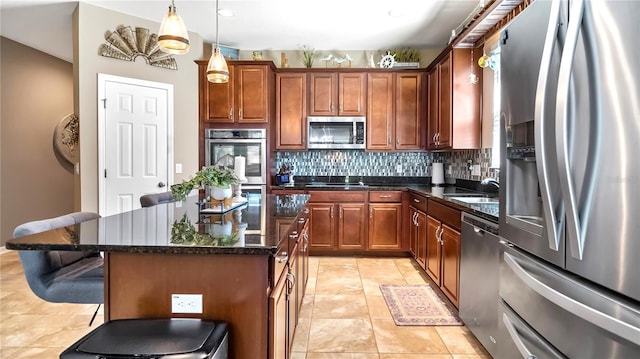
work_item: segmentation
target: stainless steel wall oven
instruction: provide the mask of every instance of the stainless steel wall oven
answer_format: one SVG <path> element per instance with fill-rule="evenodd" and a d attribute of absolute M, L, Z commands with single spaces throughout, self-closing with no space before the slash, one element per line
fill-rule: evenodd
<path fill-rule="evenodd" d="M 267 174 L 266 151 L 266 129 L 244 129 L 240 130 L 232 129 L 205 129 L 204 137 L 205 143 L 205 166 L 213 166 L 222 165 L 234 169 L 234 157 L 238 156 L 242 156 L 246 158 L 246 162 L 245 175 L 247 179 L 246 184 L 266 185 Z"/>

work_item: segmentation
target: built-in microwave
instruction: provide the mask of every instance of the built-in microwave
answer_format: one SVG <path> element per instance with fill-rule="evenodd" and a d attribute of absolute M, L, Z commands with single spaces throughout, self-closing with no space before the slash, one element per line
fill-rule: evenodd
<path fill-rule="evenodd" d="M 308 128 L 308 149 L 366 149 L 366 117 L 329 117 L 307 116 Z"/>

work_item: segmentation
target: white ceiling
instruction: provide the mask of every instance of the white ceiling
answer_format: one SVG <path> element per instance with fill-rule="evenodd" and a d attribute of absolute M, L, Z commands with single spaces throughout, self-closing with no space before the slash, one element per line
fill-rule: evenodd
<path fill-rule="evenodd" d="M 232 17 L 219 17 L 220 44 L 245 50 L 297 50 L 302 43 L 319 50 L 379 50 L 404 47 L 439 50 L 445 47 L 454 28 L 458 27 L 479 4 L 481 0 L 222 0 L 219 4 L 220 9 L 231 9 L 236 15 Z M 71 62 L 72 58 L 72 38 L 71 15 L 78 1 L 52 0 L 0 0 L 1 32 L 3 36 Z M 215 1 L 199 1 L 175 0 L 175 4 L 189 31 L 199 33 L 206 42 L 215 42 Z M 167 11 L 170 0 L 157 1 L 153 0 L 122 1 L 117 0 L 83 0 L 90 4 L 160 23 Z M 390 11 L 402 13 L 399 17 L 389 16 Z"/>

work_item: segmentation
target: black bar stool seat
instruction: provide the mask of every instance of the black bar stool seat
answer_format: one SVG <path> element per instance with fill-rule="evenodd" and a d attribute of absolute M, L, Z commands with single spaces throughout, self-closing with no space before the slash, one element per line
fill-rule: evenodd
<path fill-rule="evenodd" d="M 222 321 L 212 321 L 193 319 L 171 318 L 173 319 L 126 319 L 114 320 L 103 324 L 80 339 L 60 355 L 60 359 L 134 358 L 193 359 L 228 359 L 228 335 L 227 324 Z"/>

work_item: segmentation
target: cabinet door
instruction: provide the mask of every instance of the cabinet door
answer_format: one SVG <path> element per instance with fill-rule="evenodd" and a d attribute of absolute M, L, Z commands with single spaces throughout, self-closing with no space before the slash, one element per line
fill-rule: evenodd
<path fill-rule="evenodd" d="M 422 123 L 422 109 L 423 105 L 422 94 L 422 73 L 403 73 L 396 73 L 395 104 L 395 148 L 398 150 L 407 150 L 424 149 L 422 139 L 426 132 Z"/>
<path fill-rule="evenodd" d="M 427 273 L 436 284 L 440 286 L 441 264 L 441 246 L 438 240 L 438 235 L 441 228 L 441 222 L 430 216 L 427 216 L 426 223 L 427 241 L 426 239 L 427 248 L 425 269 Z"/>
<path fill-rule="evenodd" d="M 338 115 L 347 116 L 366 116 L 366 101 L 367 97 L 366 90 L 367 86 L 366 75 L 365 73 L 339 73 L 338 98 Z"/>
<path fill-rule="evenodd" d="M 338 111 L 337 96 L 337 73 L 312 73 L 310 76 L 310 94 L 309 115 L 314 116 L 324 116 L 337 115 Z"/>
<path fill-rule="evenodd" d="M 276 149 L 281 150 L 302 150 L 306 149 L 306 129 L 307 87 L 306 74 L 302 73 L 278 73 L 276 76 Z"/>
<path fill-rule="evenodd" d="M 269 325 L 269 359 L 279 359 L 288 358 L 288 307 L 287 298 L 288 286 L 287 276 L 286 274 L 281 277 L 272 291 L 269 297 L 269 316 L 270 320 Z M 284 272 L 287 273 L 287 267 Z"/>
<path fill-rule="evenodd" d="M 309 219 L 310 223 L 310 248 L 326 250 L 333 250 L 335 246 L 334 204 L 309 204 L 308 207 L 310 211 Z"/>
<path fill-rule="evenodd" d="M 441 287 L 446 296 L 458 307 L 459 293 L 459 279 L 460 257 L 460 233 L 447 225 L 443 224 L 442 241 L 442 266 Z"/>
<path fill-rule="evenodd" d="M 437 64 L 432 71 L 428 75 L 428 117 L 427 144 L 427 149 L 433 149 L 437 148 L 436 136 L 439 130 L 439 69 Z"/>
<path fill-rule="evenodd" d="M 416 215 L 417 211 L 414 207 L 410 207 L 409 214 L 410 214 L 409 221 L 409 234 L 410 238 L 409 243 L 409 251 L 412 256 L 417 259 L 417 226 L 415 220 Z"/>
<path fill-rule="evenodd" d="M 368 78 L 367 125 L 367 134 L 366 145 L 368 150 L 389 150 L 393 149 L 391 140 L 395 137 L 393 133 L 394 117 L 393 107 L 394 99 L 393 73 L 369 73 Z"/>
<path fill-rule="evenodd" d="M 338 249 L 360 250 L 366 248 L 366 221 L 365 204 L 337 204 L 338 218 Z"/>
<path fill-rule="evenodd" d="M 291 344 L 292 344 L 298 317 L 297 309 L 298 297 L 302 293 L 298 293 L 300 289 L 298 285 L 297 277 L 299 274 L 299 265 L 298 246 L 297 244 L 291 252 L 289 262 L 287 287 L 288 285 L 288 297 L 287 301 L 288 307 L 288 324 L 287 328 L 288 338 L 287 351 L 290 351 Z"/>
<path fill-rule="evenodd" d="M 206 74 L 206 63 L 201 71 L 202 73 L 200 81 L 202 81 L 201 90 L 201 109 L 200 114 L 204 122 L 215 123 L 234 123 L 234 66 L 228 66 L 230 75 L 228 83 L 212 83 L 207 81 Z"/>
<path fill-rule="evenodd" d="M 427 218 L 426 214 L 420 211 L 417 211 L 416 222 L 417 223 L 416 230 L 416 260 L 423 268 L 427 269 Z"/>
<path fill-rule="evenodd" d="M 268 98 L 269 88 L 268 70 L 266 66 L 240 65 L 235 67 L 234 73 L 236 84 L 236 122 L 241 123 L 267 123 L 269 119 L 269 109 Z"/>
<path fill-rule="evenodd" d="M 398 203 L 387 203 L 383 204 L 369 204 L 369 235 L 368 248 L 372 249 L 397 250 L 401 249 L 401 219 L 402 205 Z"/>
<path fill-rule="evenodd" d="M 439 135 L 437 139 L 439 149 L 440 148 L 444 148 L 451 147 L 452 135 L 452 123 L 453 119 L 452 114 L 452 98 L 453 94 L 452 81 L 452 61 L 450 53 L 441 61 L 438 67 L 439 69 Z"/>

